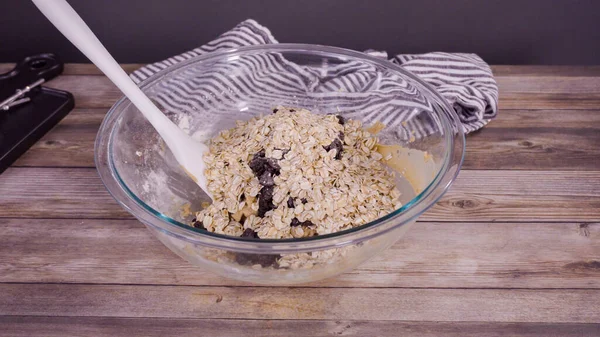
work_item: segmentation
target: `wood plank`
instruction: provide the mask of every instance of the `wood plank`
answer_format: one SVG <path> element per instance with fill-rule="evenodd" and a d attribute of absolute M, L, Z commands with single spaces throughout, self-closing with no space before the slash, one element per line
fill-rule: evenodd
<path fill-rule="evenodd" d="M 552 323 L 487 323 L 465 322 L 426 322 L 380 321 L 318 320 L 250 320 L 228 319 L 181 319 L 86 317 L 55 317 L 5 316 L 0 318 L 0 324 L 6 337 L 67 337 L 71 336 L 108 337 L 128 337 L 133 336 L 162 337 L 167 336 L 196 337 L 201 330 L 202 335 L 216 337 L 228 337 L 241 335 L 271 337 L 279 336 L 300 337 L 310 336 L 317 337 L 335 336 L 362 337 L 367 336 L 392 337 L 461 337 L 468 336 L 491 337 L 521 336 L 526 337 L 540 336 L 549 337 L 597 337 L 600 333 L 600 324 Z"/>
<path fill-rule="evenodd" d="M 591 198 L 580 196 L 559 196 L 555 195 L 545 196 L 531 196 L 519 194 L 493 195 L 488 195 L 475 192 L 467 194 L 457 193 L 450 190 L 440 201 L 426 212 L 420 219 L 426 221 L 466 221 L 474 222 L 487 221 L 491 222 L 504 221 L 547 221 L 551 222 L 562 221 L 596 221 L 600 216 L 600 201 L 597 197 Z"/>
<path fill-rule="evenodd" d="M 542 76 L 563 77 L 579 77 L 583 76 L 594 77 L 600 77 L 600 66 L 560 66 L 554 65 L 550 66 L 542 65 L 491 65 L 492 72 L 496 77 L 519 76 L 527 76 L 538 77 Z M 103 75 L 95 65 L 89 63 L 69 63 L 65 65 L 63 75 Z M 121 64 L 122 68 L 129 73 L 143 66 L 145 64 Z M 14 63 L 0 63 L 0 73 L 6 72 L 14 68 Z"/>
<path fill-rule="evenodd" d="M 68 63 L 64 65 L 64 70 L 62 75 L 99 75 L 103 76 L 103 73 L 94 65 L 90 63 Z M 145 64 L 121 64 L 121 66 L 128 74 L 138 69 Z M 9 71 L 13 69 L 16 63 L 0 63 L 0 74 Z"/>
<path fill-rule="evenodd" d="M 513 195 L 526 196 L 555 196 L 600 198 L 600 171 L 585 171 L 579 172 L 565 171 L 521 171 L 515 170 L 511 171 L 497 170 L 462 170 L 456 182 L 450 189 L 449 193 L 456 195 L 468 195 L 475 192 L 479 195 L 485 196 L 504 195 L 509 196 Z"/>
<path fill-rule="evenodd" d="M 468 136 L 463 169 L 516 170 L 566 170 L 579 171 L 600 169 L 600 129 L 570 129 L 557 127 L 547 128 L 496 128 L 490 127 Z"/>
<path fill-rule="evenodd" d="M 349 272 L 335 278 L 307 285 L 311 287 L 497 288 L 567 288 L 600 289 L 600 224 L 564 223 L 437 223 L 419 222 L 399 242 L 370 261 Z M 248 284 L 223 278 L 189 264 L 169 251 L 139 222 L 131 220 L 94 220 L 0 219 L 0 282 L 114 284 L 208 285 L 235 286 Z"/>
<path fill-rule="evenodd" d="M 587 133 L 590 130 L 600 130 L 600 110 L 596 109 L 588 110 L 526 110 L 503 110 L 499 113 L 498 117 L 491 121 L 482 131 L 492 128 L 505 129 L 517 129 L 517 131 L 523 131 L 520 129 L 528 129 L 527 132 L 536 131 L 535 128 L 558 128 L 554 131 L 560 132 L 560 129 L 571 129 L 582 130 Z"/>
<path fill-rule="evenodd" d="M 600 88 L 600 77 L 538 77 L 516 76 L 508 76 L 506 77 L 498 77 L 497 82 L 501 93 L 544 93 L 561 95 L 576 94 L 580 94 L 597 95 Z"/>
<path fill-rule="evenodd" d="M 499 106 L 503 109 L 597 109 L 600 104 L 600 77 L 527 77 L 512 76 L 497 78 L 500 94 Z M 110 108 L 122 95 L 119 90 L 104 76 L 88 75 L 63 75 L 47 83 L 47 86 L 69 91 L 74 94 L 77 108 Z"/>
<path fill-rule="evenodd" d="M 0 315 L 132 317 L 264 319 L 388 320 L 468 322 L 507 322 L 596 323 L 600 321 L 600 308 L 597 306 L 600 290 L 537 290 L 461 289 L 343 288 L 226 287 L 157 286 L 35 284 L 0 284 L 0 291 L 4 297 L 0 304 Z"/>
<path fill-rule="evenodd" d="M 500 94 L 499 105 L 500 109 L 534 109 L 568 109 L 572 110 L 581 109 L 596 109 L 600 104 L 600 77 L 539 77 L 510 76 L 506 77 L 496 77 Z"/>
<path fill-rule="evenodd" d="M 75 106 L 78 108 L 103 108 L 108 109 L 119 99 L 123 96 L 122 94 L 110 80 L 104 76 L 86 75 L 64 75 L 56 78 L 47 83 L 46 86 L 71 92 L 74 96 L 75 100 Z"/>
<path fill-rule="evenodd" d="M 498 74 L 496 78 L 500 89 L 500 108 L 507 109 L 591 109 L 597 108 L 600 104 L 600 67 L 542 67 L 537 70 L 533 67 L 493 67 Z M 87 64 L 72 64 L 65 67 L 64 75 L 48 83 L 48 86 L 72 92 L 75 96 L 77 106 L 83 108 L 109 108 L 118 99 L 122 96 L 116 87 L 104 76 L 99 76 L 95 66 Z M 138 68 L 140 64 L 124 65 L 125 70 L 130 72 Z M 0 70 L 8 71 L 11 65 L 3 64 Z"/>
<path fill-rule="evenodd" d="M 600 166 L 600 111 L 596 110 L 554 110 L 531 111 L 505 110 L 500 112 L 499 116 L 483 129 L 467 136 L 467 147 L 464 168 L 473 169 L 571 170 L 598 170 Z"/>
<path fill-rule="evenodd" d="M 119 206 L 105 189 L 95 169 L 81 168 L 77 169 L 31 168 L 8 168 L 0 177 L 0 217 L 49 218 L 134 218 Z"/>
<path fill-rule="evenodd" d="M 464 221 L 468 222 L 495 221 L 541 221 L 558 222 L 581 221 L 594 222 L 600 220 L 600 171 L 579 172 L 567 171 L 509 171 L 501 170 L 493 171 L 463 170 L 454 185 L 442 199 L 419 219 L 426 221 Z M 21 218 L 133 218 L 120 207 L 105 190 L 94 169 L 86 168 L 9 168 L 0 177 L 0 217 Z"/>
<path fill-rule="evenodd" d="M 495 77 L 522 76 L 539 77 L 543 76 L 556 77 L 580 77 L 584 76 L 595 77 L 600 77 L 600 66 L 588 66 L 568 65 L 560 66 L 554 65 L 550 66 L 542 65 L 491 65 L 492 71 Z"/>
<path fill-rule="evenodd" d="M 466 157 L 463 169 L 474 169 L 567 170 L 600 170 L 600 110 L 505 110 L 491 123 L 482 130 L 468 136 Z M 97 131 L 107 110 L 103 109 L 76 109 L 38 142 L 13 165 L 17 167 L 55 166 L 78 167 L 94 167 L 93 147 Z"/>

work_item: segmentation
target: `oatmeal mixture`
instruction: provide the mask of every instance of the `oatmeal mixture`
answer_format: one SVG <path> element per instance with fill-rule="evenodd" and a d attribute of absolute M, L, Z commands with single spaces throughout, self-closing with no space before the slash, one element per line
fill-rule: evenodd
<path fill-rule="evenodd" d="M 238 121 L 235 127 L 224 131 L 210 141 L 209 151 L 204 157 L 207 167 L 205 172 L 209 190 L 215 200 L 210 206 L 197 213 L 192 225 L 212 232 L 236 236 L 274 239 L 307 237 L 335 232 L 362 225 L 387 214 L 400 207 L 399 192 L 394 185 L 394 175 L 384 166 L 382 155 L 376 151 L 377 138 L 364 129 L 361 122 L 334 115 L 318 115 L 304 109 L 278 107 L 269 115 L 247 121 Z"/>

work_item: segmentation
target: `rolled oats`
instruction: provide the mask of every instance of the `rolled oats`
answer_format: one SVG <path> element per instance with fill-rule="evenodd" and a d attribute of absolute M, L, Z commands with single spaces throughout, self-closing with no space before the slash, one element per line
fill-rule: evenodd
<path fill-rule="evenodd" d="M 247 237 L 276 239 L 287 238 L 300 238 L 331 233 L 365 224 L 393 211 L 401 206 L 398 199 L 400 195 L 394 184 L 394 175 L 383 163 L 390 159 L 377 152 L 377 138 L 371 133 L 363 129 L 362 122 L 333 115 L 318 115 L 304 109 L 277 107 L 272 114 L 247 121 L 237 121 L 235 127 L 223 131 L 211 140 L 208 153 L 204 157 L 207 168 L 205 173 L 214 202 L 197 213 L 193 223 L 200 224 L 208 231 L 223 234 Z M 303 268 L 316 262 L 331 258 L 331 251 L 341 251 L 337 249 L 328 251 L 287 255 L 279 259 L 278 266 L 284 268 Z M 245 257 L 244 264 L 272 265 L 272 256 L 263 261 Z M 372 131 L 378 131 L 383 126 L 377 125 Z"/>

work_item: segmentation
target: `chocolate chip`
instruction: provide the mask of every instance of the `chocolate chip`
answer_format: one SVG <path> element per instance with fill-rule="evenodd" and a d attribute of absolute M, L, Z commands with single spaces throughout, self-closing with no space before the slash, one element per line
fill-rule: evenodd
<path fill-rule="evenodd" d="M 294 201 L 292 197 L 289 197 L 287 201 L 287 207 L 290 208 L 295 208 Z"/>
<path fill-rule="evenodd" d="M 274 110 L 273 108 L 273 113 L 277 113 L 278 111 L 278 110 L 276 107 Z"/>
<path fill-rule="evenodd" d="M 291 151 L 291 149 L 287 149 L 275 148 L 275 150 L 279 150 L 282 151 L 282 157 L 286 156 L 284 155 Z"/>
<path fill-rule="evenodd" d="M 251 168 L 255 175 L 260 176 L 264 170 L 264 165 L 263 163 L 265 155 L 265 151 L 264 149 L 254 154 L 252 159 L 251 159 L 249 163 L 249 167 Z"/>
<path fill-rule="evenodd" d="M 339 124 L 344 125 L 346 121 L 344 117 L 340 115 L 336 115 Z"/>
<path fill-rule="evenodd" d="M 275 159 L 269 158 L 266 159 L 267 163 L 267 167 L 266 170 L 274 175 L 278 175 L 280 174 L 280 170 L 281 168 Z"/>
<path fill-rule="evenodd" d="M 257 212 L 259 217 L 263 217 L 269 211 L 275 208 L 275 206 L 273 203 L 273 194 L 274 186 L 264 186 L 259 193 L 259 200 L 258 204 L 259 204 L 258 212 Z"/>
<path fill-rule="evenodd" d="M 280 175 L 280 167 L 275 159 L 269 158 L 265 158 L 265 153 L 264 149 L 253 155 L 253 157 L 249 163 L 249 166 L 253 172 L 257 177 L 261 177 L 264 172 L 268 172 L 274 175 Z"/>
<path fill-rule="evenodd" d="M 195 218 L 193 221 L 193 227 L 196 228 L 206 230 L 206 228 L 204 227 L 202 222 L 198 221 Z"/>
<path fill-rule="evenodd" d="M 297 110 L 293 109 L 288 110 L 291 112 L 295 112 Z"/>
<path fill-rule="evenodd" d="M 302 204 L 305 204 L 309 201 L 305 198 L 302 198 L 301 200 Z"/>
<path fill-rule="evenodd" d="M 258 234 L 252 229 L 250 228 L 246 228 L 240 237 L 253 238 L 259 238 Z"/>
<path fill-rule="evenodd" d="M 303 222 L 300 224 L 303 226 L 314 226 L 314 224 L 309 220 L 307 220 Z"/>
<path fill-rule="evenodd" d="M 263 267 L 275 266 L 278 258 L 280 257 L 280 255 L 266 254 L 255 254 L 241 253 L 237 253 L 235 257 L 236 262 L 241 265 L 254 265 L 259 264 Z"/>
<path fill-rule="evenodd" d="M 294 227 L 299 226 L 314 226 L 314 225 L 311 221 L 307 220 L 303 222 L 300 222 L 295 216 L 291 221 L 290 226 Z"/>
<path fill-rule="evenodd" d="M 331 144 L 328 145 L 323 147 L 327 152 L 328 152 L 333 149 L 337 150 L 336 151 L 336 154 L 334 158 L 337 160 L 341 159 L 342 155 L 343 147 L 342 141 L 338 138 L 337 138 L 333 140 Z"/>
<path fill-rule="evenodd" d="M 270 172 L 265 172 L 260 176 L 259 181 L 259 183 L 264 186 L 274 186 L 275 184 L 273 177 Z"/>

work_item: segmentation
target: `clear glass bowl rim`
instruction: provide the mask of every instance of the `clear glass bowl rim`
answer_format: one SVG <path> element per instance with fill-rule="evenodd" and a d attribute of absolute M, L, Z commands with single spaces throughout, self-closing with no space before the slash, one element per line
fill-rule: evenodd
<path fill-rule="evenodd" d="M 119 204 L 145 224 L 165 233 L 191 243 L 216 248 L 252 253 L 297 253 L 339 247 L 364 241 L 388 232 L 414 220 L 439 200 L 456 178 L 464 159 L 465 145 L 464 133 L 457 115 L 447 102 L 435 89 L 415 75 L 397 65 L 386 60 L 355 51 L 337 47 L 306 44 L 282 44 L 284 43 L 241 47 L 199 55 L 167 68 L 151 76 L 139 84 L 142 90 L 154 84 L 167 74 L 193 63 L 207 62 L 250 53 L 285 52 L 327 57 L 349 58 L 358 61 L 372 63 L 399 73 L 413 80 L 423 92 L 443 107 L 447 113 L 438 115 L 442 123 L 447 149 L 442 166 L 433 180 L 423 191 L 399 209 L 385 216 L 358 227 L 334 233 L 306 238 L 294 239 L 254 239 L 233 237 L 197 229 L 164 215 L 143 202 L 131 191 L 120 177 L 113 163 L 111 147 L 115 127 L 121 114 L 132 104 L 124 95 L 110 108 L 99 129 L 95 144 L 95 163 L 102 181 L 108 191 Z M 455 140 L 452 124 L 458 126 L 458 136 Z"/>

